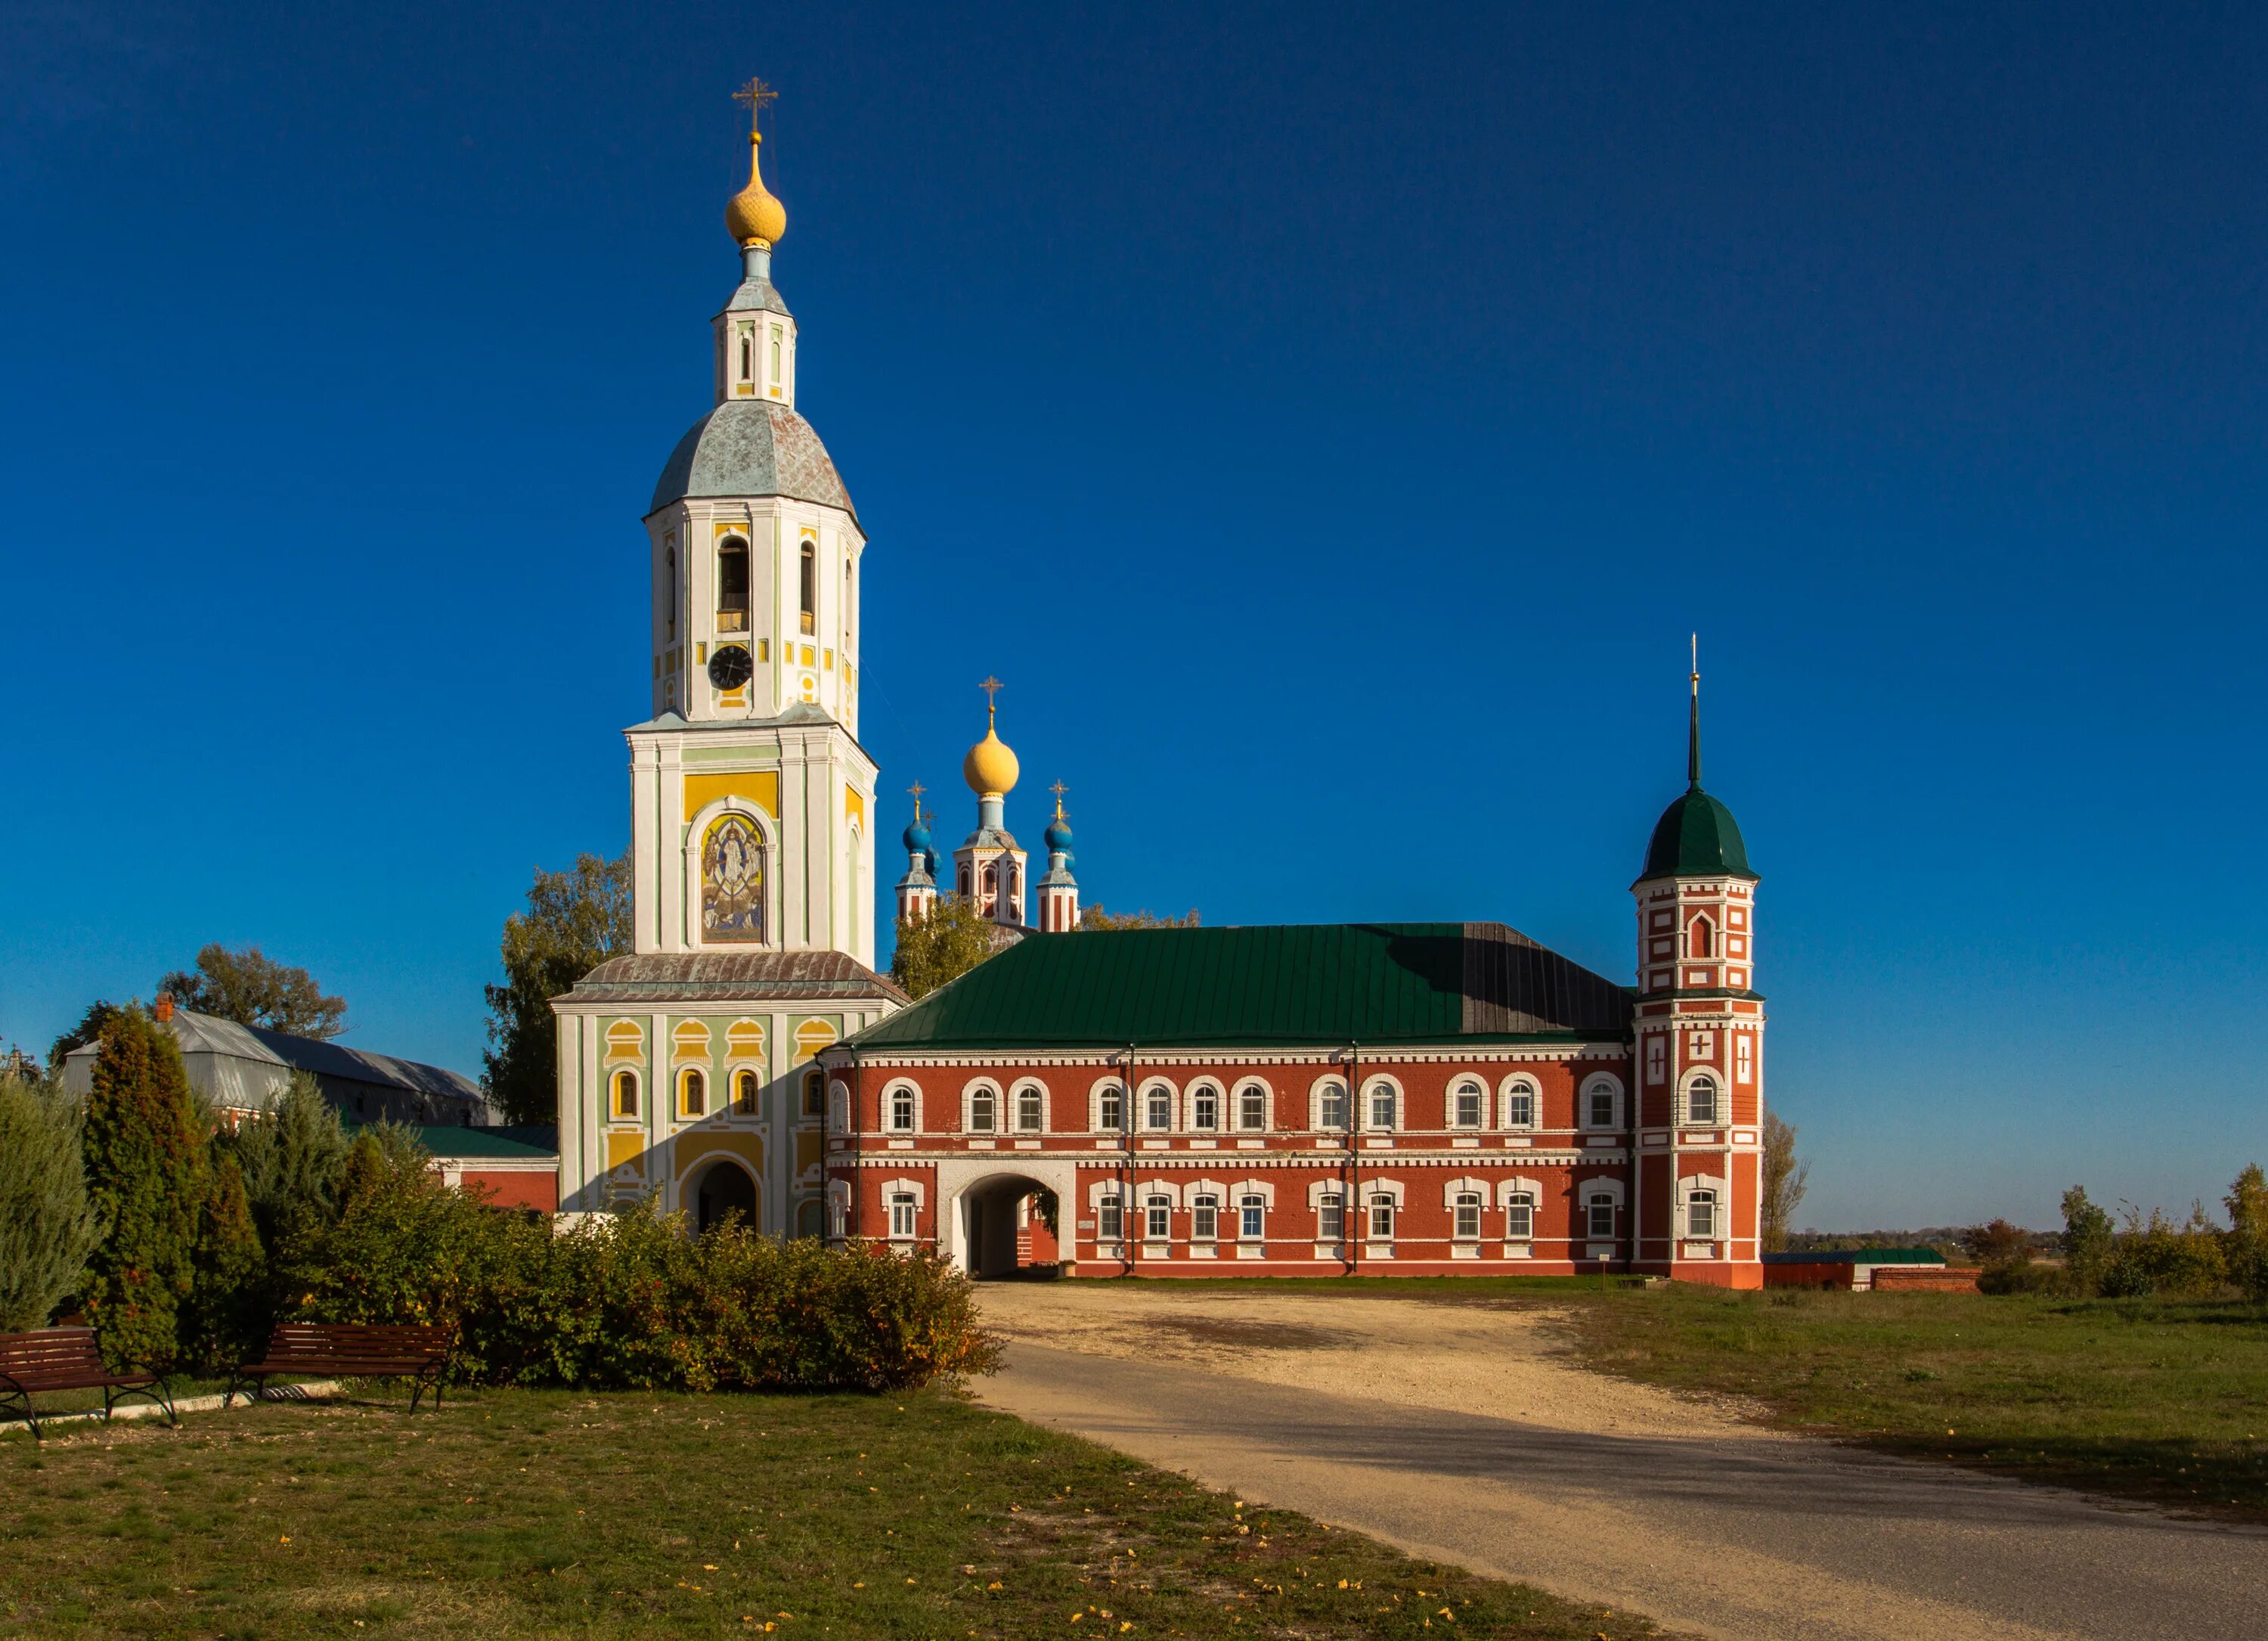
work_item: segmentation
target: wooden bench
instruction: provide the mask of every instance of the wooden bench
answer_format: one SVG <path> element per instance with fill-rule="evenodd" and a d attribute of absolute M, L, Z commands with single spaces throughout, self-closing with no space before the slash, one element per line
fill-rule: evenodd
<path fill-rule="evenodd" d="M 250 1402 L 264 1393 L 267 1379 L 281 1376 L 373 1378 L 408 1378 L 413 1381 L 412 1413 L 427 1388 L 431 1388 L 436 1410 L 441 1406 L 442 1383 L 452 1345 L 452 1329 L 438 1325 L 380 1326 L 377 1325 L 286 1323 L 275 1328 L 261 1359 L 236 1368 L 224 1393 L 223 1408 L 241 1388 Z"/>
<path fill-rule="evenodd" d="M 104 1392 L 104 1418 L 107 1422 L 120 1401 L 138 1395 L 158 1406 L 176 1425 L 180 1423 L 168 1393 L 157 1374 L 113 1372 L 104 1364 L 94 1330 L 89 1327 L 57 1327 L 0 1334 L 0 1416 L 24 1419 L 36 1439 L 44 1439 L 33 1397 L 38 1393 L 99 1388 Z"/>

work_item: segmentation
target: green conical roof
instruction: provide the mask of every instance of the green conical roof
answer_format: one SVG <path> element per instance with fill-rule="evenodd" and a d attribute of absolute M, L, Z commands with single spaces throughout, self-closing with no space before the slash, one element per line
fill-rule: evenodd
<path fill-rule="evenodd" d="M 1666 809 L 1653 832 L 1639 881 L 1675 876 L 1734 876 L 1754 880 L 1738 825 L 1727 807 L 1694 784 Z"/>

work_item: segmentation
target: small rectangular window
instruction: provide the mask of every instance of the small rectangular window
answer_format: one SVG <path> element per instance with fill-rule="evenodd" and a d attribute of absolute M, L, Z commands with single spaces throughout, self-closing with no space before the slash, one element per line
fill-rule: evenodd
<path fill-rule="evenodd" d="M 1465 1083 L 1458 1088 L 1454 1095 L 1454 1124 L 1461 1127 L 1479 1127 L 1482 1122 L 1483 1093 L 1477 1086 Z"/>
<path fill-rule="evenodd" d="M 1210 1088 L 1199 1088 L 1192 1096 L 1191 1127 L 1199 1131 L 1211 1131 L 1218 1127 L 1218 1093 Z"/>
<path fill-rule="evenodd" d="M 1267 1127 L 1267 1095 L 1263 1089 L 1255 1086 L 1243 1089 L 1239 1095 L 1239 1127 L 1246 1132 L 1263 1132 Z"/>
<path fill-rule="evenodd" d="M 1534 1202 L 1531 1196 L 1522 1192 L 1509 1198 L 1506 1211 L 1506 1236 L 1508 1240 L 1525 1241 L 1532 1239 L 1533 1232 Z"/>
<path fill-rule="evenodd" d="M 909 1133 L 915 1129 L 915 1099 L 911 1090 L 902 1089 L 895 1091 L 891 1098 L 890 1123 L 892 1129 L 896 1132 Z"/>
<path fill-rule="evenodd" d="M 1507 1127 L 1522 1128 L 1535 1126 L 1535 1093 L 1527 1084 L 1515 1084 L 1505 1096 L 1505 1124 Z"/>
<path fill-rule="evenodd" d="M 1116 1241 L 1121 1238 L 1123 1231 L 1121 1199 L 1115 1195 L 1108 1195 L 1101 1199 L 1098 1208 L 1098 1238 L 1106 1241 Z"/>
<path fill-rule="evenodd" d="M 1257 1195 L 1246 1195 L 1241 1201 L 1241 1235 L 1245 1240 L 1258 1240 L 1263 1236 L 1265 1200 Z"/>
<path fill-rule="evenodd" d="M 1347 1112 L 1346 1092 L 1342 1085 L 1332 1083 L 1323 1088 L 1319 1099 L 1319 1122 L 1323 1131 L 1342 1131 L 1347 1127 Z"/>
<path fill-rule="evenodd" d="M 893 1194 L 890 1199 L 889 1233 L 893 1238 L 912 1238 L 917 1233 L 917 1205 L 915 1197 L 909 1194 Z"/>
<path fill-rule="evenodd" d="M 1688 1198 L 1686 1234 L 1689 1238 L 1698 1240 L 1712 1240 L 1717 1235 L 1717 1203 L 1715 1193 L 1709 1191 L 1696 1191 Z"/>
<path fill-rule="evenodd" d="M 1170 1237 L 1170 1201 L 1165 1198 L 1153 1196 L 1146 1204 L 1146 1236 L 1152 1240 L 1165 1240 Z"/>
<path fill-rule="evenodd" d="M 1611 1198 L 1599 1196 L 1592 1199 L 1588 1206 L 1588 1235 L 1594 1238 L 1611 1238 L 1615 1233 L 1615 1208 Z"/>
<path fill-rule="evenodd" d="M 1479 1196 L 1476 1194 L 1467 1193 L 1458 1194 L 1454 1204 L 1454 1233 L 1456 1239 L 1469 1241 L 1476 1240 L 1480 1234 L 1481 1209 Z"/>
<path fill-rule="evenodd" d="M 1597 1128 L 1611 1127 L 1615 1125 L 1616 1100 L 1612 1089 L 1602 1088 L 1593 1090 L 1589 1096 L 1588 1126 Z"/>
<path fill-rule="evenodd" d="M 1098 1100 L 1100 1128 L 1107 1132 L 1120 1131 L 1123 1127 L 1123 1092 L 1115 1086 L 1103 1091 Z"/>
<path fill-rule="evenodd" d="M 1389 1198 L 1376 1198 L 1372 1201 L 1369 1209 L 1369 1235 L 1373 1240 L 1391 1240 L 1394 1233 L 1394 1205 Z"/>
<path fill-rule="evenodd" d="M 1373 1128 L 1391 1130 L 1395 1124 L 1395 1095 L 1392 1086 L 1381 1083 L 1373 1087 L 1370 1095 L 1370 1125 Z"/>
<path fill-rule="evenodd" d="M 1338 1241 L 1344 1237 L 1344 1205 L 1342 1197 L 1336 1193 L 1326 1193 L 1318 1201 L 1318 1234 L 1320 1240 Z"/>
<path fill-rule="evenodd" d="M 1191 1210 L 1191 1237 L 1194 1241 L 1212 1242 L 1217 1238 L 1219 1202 L 1217 1198 L 1208 1194 L 1193 1197 Z"/>

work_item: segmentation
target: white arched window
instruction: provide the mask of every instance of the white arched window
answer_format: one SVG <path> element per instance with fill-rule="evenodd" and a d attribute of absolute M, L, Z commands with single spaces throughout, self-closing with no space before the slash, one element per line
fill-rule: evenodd
<path fill-rule="evenodd" d="M 1535 1201 L 1534 1194 L 1525 1191 L 1516 1191 L 1506 1196 L 1505 1202 L 1506 1224 L 1505 1232 L 1506 1240 L 1521 1242 L 1532 1240 L 1534 1229 Z"/>
<path fill-rule="evenodd" d="M 909 1086 L 899 1085 L 892 1089 L 887 1098 L 887 1119 L 890 1130 L 895 1133 L 909 1134 L 916 1130 L 917 1108 L 916 1090 Z"/>
<path fill-rule="evenodd" d="M 1713 1126 L 1723 1120 L 1718 1085 L 1712 1076 L 1705 1073 L 1694 1076 L 1688 1085 L 1686 1121 L 1696 1126 Z"/>
<path fill-rule="evenodd" d="M 1018 1131 L 1025 1133 L 1039 1133 L 1043 1126 L 1043 1093 L 1039 1086 L 1026 1083 L 1016 1091 L 1016 1125 Z"/>
<path fill-rule="evenodd" d="M 1537 1122 L 1538 1097 L 1535 1083 L 1524 1077 L 1515 1077 L 1506 1083 L 1502 1096 L 1502 1125 L 1507 1128 L 1522 1129 L 1534 1127 Z"/>
<path fill-rule="evenodd" d="M 1471 1079 L 1459 1080 L 1451 1090 L 1449 1116 L 1451 1126 L 1460 1128 L 1479 1128 L 1484 1122 L 1485 1090 L 1482 1083 Z"/>
<path fill-rule="evenodd" d="M 1581 1121 L 1585 1127 L 1592 1128 L 1612 1128 L 1621 1126 L 1621 1103 L 1622 1089 L 1618 1080 L 1609 1076 L 1601 1075 L 1587 1081 L 1581 1098 Z"/>
<path fill-rule="evenodd" d="M 1248 1083 L 1238 1091 L 1237 1122 L 1239 1129 L 1245 1132 L 1264 1132 L 1268 1126 L 1267 1106 L 1268 1103 L 1267 1090 L 1264 1086 L 1256 1083 Z"/>
<path fill-rule="evenodd" d="M 1123 1132 L 1125 1127 L 1124 1090 L 1121 1083 L 1107 1081 L 1094 1090 L 1094 1130 L 1106 1133 Z"/>
<path fill-rule="evenodd" d="M 1381 1080 L 1370 1085 L 1366 1094 L 1365 1105 L 1366 1127 L 1376 1130 L 1393 1130 L 1397 1125 L 1399 1112 L 1398 1091 L 1393 1083 Z"/>
<path fill-rule="evenodd" d="M 1324 1082 L 1316 1091 L 1316 1127 L 1325 1132 L 1343 1132 L 1350 1127 L 1347 1095 L 1344 1084 L 1335 1080 Z"/>
<path fill-rule="evenodd" d="M 1719 1200 L 1716 1191 L 1710 1189 L 1697 1189 L 1689 1193 L 1686 1201 L 1684 1237 L 1692 1240 L 1714 1240 L 1719 1235 Z"/>
<path fill-rule="evenodd" d="M 1161 1131 L 1170 1129 L 1173 1123 L 1173 1092 L 1169 1085 L 1152 1084 L 1144 1090 L 1142 1104 L 1142 1125 L 1146 1130 Z"/>
<path fill-rule="evenodd" d="M 970 1091 L 968 1098 L 968 1130 L 973 1133 L 988 1134 L 996 1131 L 998 1121 L 997 1096 L 990 1087 L 979 1086 Z"/>
<path fill-rule="evenodd" d="M 1192 1087 L 1189 1094 L 1190 1106 L 1189 1126 L 1194 1131 L 1209 1132 L 1218 1129 L 1220 1125 L 1219 1090 L 1211 1084 L 1200 1083 Z"/>
<path fill-rule="evenodd" d="M 1453 1231 L 1455 1240 L 1469 1242 L 1477 1241 L 1481 1232 L 1481 1213 L 1483 1199 L 1479 1192 L 1468 1191 L 1457 1194 L 1453 1203 Z"/>

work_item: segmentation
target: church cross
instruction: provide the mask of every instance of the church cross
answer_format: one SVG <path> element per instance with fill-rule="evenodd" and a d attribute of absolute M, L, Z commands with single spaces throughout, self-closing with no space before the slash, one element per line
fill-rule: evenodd
<path fill-rule="evenodd" d="M 928 789 L 917 780 L 906 790 L 915 798 L 917 817 L 920 815 L 922 807 L 921 802 L 922 796 Z"/>
<path fill-rule="evenodd" d="M 756 77 L 752 77 L 747 84 L 733 93 L 733 100 L 748 108 L 752 132 L 756 129 L 761 107 L 777 100 L 777 92 Z"/>
<path fill-rule="evenodd" d="M 1069 789 L 1065 784 L 1058 780 L 1049 788 L 1055 796 L 1058 811 L 1061 809 L 1063 795 Z"/>
<path fill-rule="evenodd" d="M 997 707 L 997 694 L 1004 686 L 996 676 L 989 676 L 977 686 L 988 694 L 988 711 Z"/>

